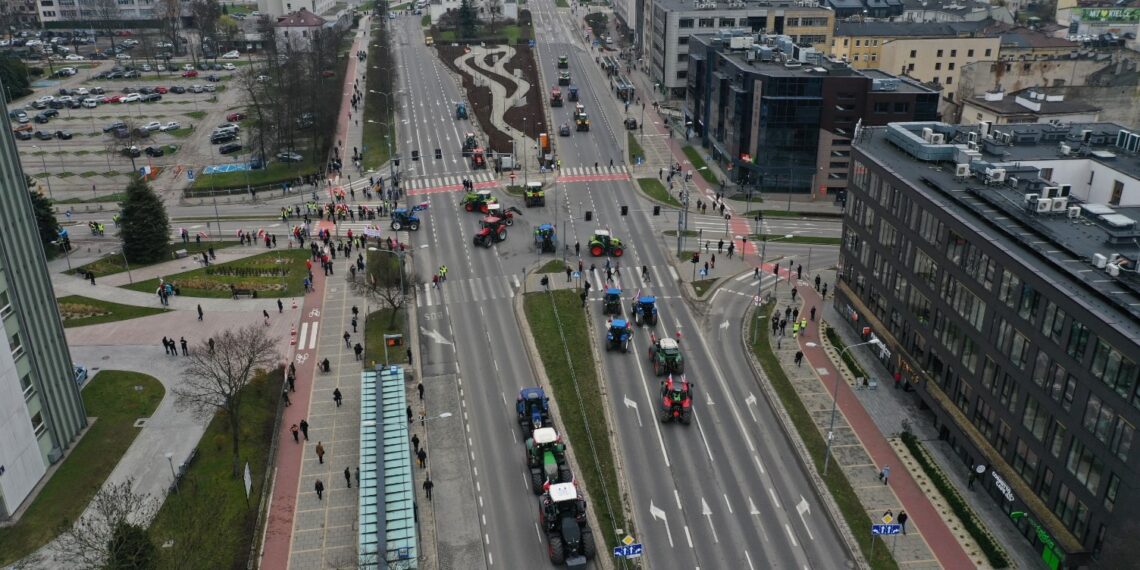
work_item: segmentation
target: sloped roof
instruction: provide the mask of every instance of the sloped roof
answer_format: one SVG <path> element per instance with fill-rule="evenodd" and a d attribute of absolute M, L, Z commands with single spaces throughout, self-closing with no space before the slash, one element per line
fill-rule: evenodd
<path fill-rule="evenodd" d="M 294 12 L 278 17 L 275 27 L 323 27 L 327 21 L 302 7 L 299 11 Z"/>

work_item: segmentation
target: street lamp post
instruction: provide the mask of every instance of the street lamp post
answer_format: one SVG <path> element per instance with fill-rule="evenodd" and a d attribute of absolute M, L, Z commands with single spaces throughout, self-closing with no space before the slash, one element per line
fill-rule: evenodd
<path fill-rule="evenodd" d="M 50 182 L 50 177 L 46 169 L 46 160 L 44 156 L 44 151 L 34 144 L 33 147 L 36 151 L 40 153 L 41 161 L 44 177 L 44 179 L 49 191 L 49 199 L 53 199 L 53 195 L 52 188 Z"/>
<path fill-rule="evenodd" d="M 119 252 L 122 257 L 124 262 L 125 268 L 128 274 L 129 283 L 133 285 L 133 277 L 130 270 L 129 263 L 125 255 L 125 249 Z M 110 255 L 114 255 L 113 251 Z"/>
<path fill-rule="evenodd" d="M 823 476 L 827 475 L 830 457 L 837 407 L 837 402 L 839 382 L 841 375 L 836 373 L 833 391 L 833 404 L 830 416 L 830 423 L 827 435 L 827 444 L 825 454 L 825 461 L 823 471 Z M 839 353 L 840 361 L 846 352 L 856 347 L 870 345 L 876 345 L 883 351 L 887 350 L 885 346 L 878 338 L 872 338 L 872 340 L 848 346 Z M 808 347 L 814 345 L 814 343 L 808 343 Z"/>
<path fill-rule="evenodd" d="M 788 234 L 772 240 L 762 239 L 762 245 L 760 263 L 760 273 L 761 277 L 758 282 L 757 298 L 761 298 L 764 271 L 763 270 L 763 264 L 766 253 L 766 244 L 770 241 L 778 241 L 792 238 L 793 234 Z M 775 297 L 775 292 L 778 287 L 779 281 L 779 277 L 777 273 L 773 291 L 773 300 Z M 754 327 L 752 343 L 755 344 L 758 327 Z M 758 318 L 761 313 L 757 310 L 757 314 Z M 764 237 L 762 233 L 760 237 Z"/>
<path fill-rule="evenodd" d="M 174 469 L 172 460 L 173 454 L 169 452 L 164 455 L 168 461 L 172 475 L 172 486 L 175 490 L 176 494 L 181 494 L 177 484 L 177 476 Z"/>

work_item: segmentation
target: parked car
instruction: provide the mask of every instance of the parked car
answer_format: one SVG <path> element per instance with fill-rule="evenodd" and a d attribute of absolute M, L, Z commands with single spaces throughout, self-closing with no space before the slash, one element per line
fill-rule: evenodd
<path fill-rule="evenodd" d="M 36 131 L 34 135 L 36 139 L 43 140 L 53 140 L 54 136 L 52 133 L 45 131 Z"/>
<path fill-rule="evenodd" d="M 170 87 L 169 91 L 174 94 L 183 94 L 187 92 L 186 88 L 182 86 L 175 85 Z"/>
<path fill-rule="evenodd" d="M 59 130 L 54 133 L 55 137 L 62 140 L 70 140 L 74 137 L 69 131 L 63 130 Z"/>
<path fill-rule="evenodd" d="M 181 75 L 184 78 L 195 78 L 199 76 L 198 70 L 191 69 L 183 72 Z"/>
<path fill-rule="evenodd" d="M 201 87 L 205 92 L 209 92 L 212 93 L 217 91 L 217 89 L 216 85 L 212 84 L 207 84 Z"/>
<path fill-rule="evenodd" d="M 33 138 L 32 132 L 27 131 L 18 131 L 13 134 L 19 140 L 29 140 Z"/>
<path fill-rule="evenodd" d="M 34 126 L 31 124 L 22 124 L 13 129 L 15 133 L 16 132 L 31 132 L 34 130 Z"/>
<path fill-rule="evenodd" d="M 122 61 L 132 60 L 131 56 L 123 53 L 119 53 L 121 54 L 116 54 L 115 59 Z"/>
<path fill-rule="evenodd" d="M 145 72 L 149 72 L 152 71 L 152 67 L 148 64 L 143 64 L 141 67 L 141 71 Z"/>
<path fill-rule="evenodd" d="M 132 93 L 127 95 L 121 99 L 120 103 L 130 103 L 139 102 L 142 97 L 139 93 Z"/>
<path fill-rule="evenodd" d="M 127 126 L 123 121 L 116 121 L 103 128 L 103 133 L 108 133 L 117 129 L 124 128 Z"/>
<path fill-rule="evenodd" d="M 82 105 L 85 108 L 92 109 L 97 108 L 98 104 L 98 100 L 93 98 L 89 97 L 83 100 Z"/>
<path fill-rule="evenodd" d="M 164 156 L 165 152 L 162 147 L 158 146 L 148 146 L 144 151 L 148 156 L 153 157 L 159 157 Z"/>
<path fill-rule="evenodd" d="M 283 151 L 276 154 L 277 161 L 286 163 L 291 162 L 303 162 L 303 156 L 295 152 L 291 151 Z"/>
<path fill-rule="evenodd" d="M 212 74 L 208 76 L 207 75 L 206 80 L 212 82 L 217 82 L 222 81 L 220 77 L 214 74 Z"/>
<path fill-rule="evenodd" d="M 186 63 L 188 64 L 185 64 L 180 68 L 184 71 L 192 71 L 195 69 L 193 65 L 194 64 Z"/>
<path fill-rule="evenodd" d="M 91 94 L 98 94 L 100 95 L 105 94 L 105 89 L 102 87 L 93 87 L 89 90 Z"/>
<path fill-rule="evenodd" d="M 236 70 L 236 66 L 231 63 L 227 63 L 222 66 L 222 69 L 228 71 L 232 71 Z"/>
<path fill-rule="evenodd" d="M 162 100 L 162 95 L 158 93 L 149 93 L 151 94 L 144 95 L 141 100 L 143 102 L 154 102 Z"/>
<path fill-rule="evenodd" d="M 113 103 L 119 103 L 123 99 L 124 95 L 109 95 L 111 96 L 106 96 L 102 98 L 102 103 L 106 104 Z"/>
<path fill-rule="evenodd" d="M 242 149 L 242 144 L 235 142 L 233 143 L 225 144 L 219 147 L 219 154 L 230 154 L 238 152 Z"/>
<path fill-rule="evenodd" d="M 204 89 L 202 85 L 199 85 L 195 84 L 190 87 L 189 90 L 192 93 L 199 94 L 204 92 Z"/>
<path fill-rule="evenodd" d="M 16 120 L 19 124 L 24 124 L 28 123 L 30 119 L 25 111 L 21 110 L 11 110 L 9 114 L 10 119 Z"/>
<path fill-rule="evenodd" d="M 160 130 L 162 126 L 161 122 L 155 121 L 151 121 L 141 126 L 140 129 L 150 132 Z"/>
<path fill-rule="evenodd" d="M 141 77 L 141 73 L 137 70 L 131 70 L 123 73 L 123 78 L 132 79 Z"/>
<path fill-rule="evenodd" d="M 162 132 L 167 132 L 179 129 L 181 126 L 179 122 L 175 121 L 171 121 L 161 126 L 159 129 Z"/>
<path fill-rule="evenodd" d="M 237 50 L 233 50 L 225 53 L 220 57 L 223 59 L 240 59 L 240 54 Z"/>
<path fill-rule="evenodd" d="M 236 140 L 237 136 L 233 133 L 212 133 L 209 141 L 213 144 L 217 144 L 228 143 L 232 141 Z"/>
<path fill-rule="evenodd" d="M 142 153 L 138 146 L 130 146 L 122 150 L 123 155 L 131 158 L 135 158 L 140 157 Z"/>
<path fill-rule="evenodd" d="M 215 128 L 214 132 L 231 132 L 236 133 L 240 131 L 240 126 L 236 124 L 232 123 L 224 123 L 219 125 Z"/>
<path fill-rule="evenodd" d="M 168 88 L 162 86 L 158 86 L 154 88 L 154 92 L 160 94 L 165 94 L 169 92 Z"/>
<path fill-rule="evenodd" d="M 83 61 L 86 59 L 84 56 L 76 54 L 70 54 L 65 57 L 66 62 L 67 61 Z"/>
<path fill-rule="evenodd" d="M 232 123 L 246 119 L 246 114 L 239 112 L 231 112 L 226 116 L 226 120 Z"/>

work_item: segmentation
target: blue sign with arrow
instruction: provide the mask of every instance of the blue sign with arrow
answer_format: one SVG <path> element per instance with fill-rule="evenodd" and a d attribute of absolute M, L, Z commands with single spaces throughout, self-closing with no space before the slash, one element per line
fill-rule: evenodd
<path fill-rule="evenodd" d="M 613 548 L 614 556 L 624 558 L 637 558 L 642 556 L 643 552 L 643 544 L 638 543 L 627 545 L 620 545 Z"/>
<path fill-rule="evenodd" d="M 896 535 L 901 533 L 901 524 L 872 524 L 872 535 Z"/>

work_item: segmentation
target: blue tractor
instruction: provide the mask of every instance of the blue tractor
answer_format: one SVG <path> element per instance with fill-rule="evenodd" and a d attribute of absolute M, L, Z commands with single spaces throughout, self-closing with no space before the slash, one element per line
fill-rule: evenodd
<path fill-rule="evenodd" d="M 525 434 L 531 434 L 536 429 L 553 426 L 549 408 L 549 399 L 541 387 L 529 387 L 521 389 L 516 401 L 516 409 L 519 423 Z"/>
<path fill-rule="evenodd" d="M 420 226 L 420 219 L 414 212 L 404 208 L 396 208 L 391 211 L 391 230 L 398 231 L 405 229 L 412 231 L 417 231 Z"/>
<path fill-rule="evenodd" d="M 607 352 L 613 350 L 619 350 L 624 353 L 628 352 L 630 342 L 633 335 L 633 329 L 630 323 L 624 319 L 616 319 L 611 322 L 606 334 L 606 342 L 605 347 Z"/>
<path fill-rule="evenodd" d="M 604 303 L 603 310 L 603 314 L 612 314 L 619 315 L 622 313 L 621 302 L 621 290 L 617 288 L 611 287 L 606 290 L 603 301 Z"/>
<path fill-rule="evenodd" d="M 543 224 L 537 227 L 534 232 L 535 240 L 535 244 L 536 248 L 539 253 L 556 253 L 557 249 L 557 241 L 555 229 L 552 224 Z"/>
<path fill-rule="evenodd" d="M 632 310 L 634 323 L 639 326 L 644 325 L 651 327 L 655 326 L 657 322 L 657 317 L 656 296 L 639 296 L 633 304 Z"/>

